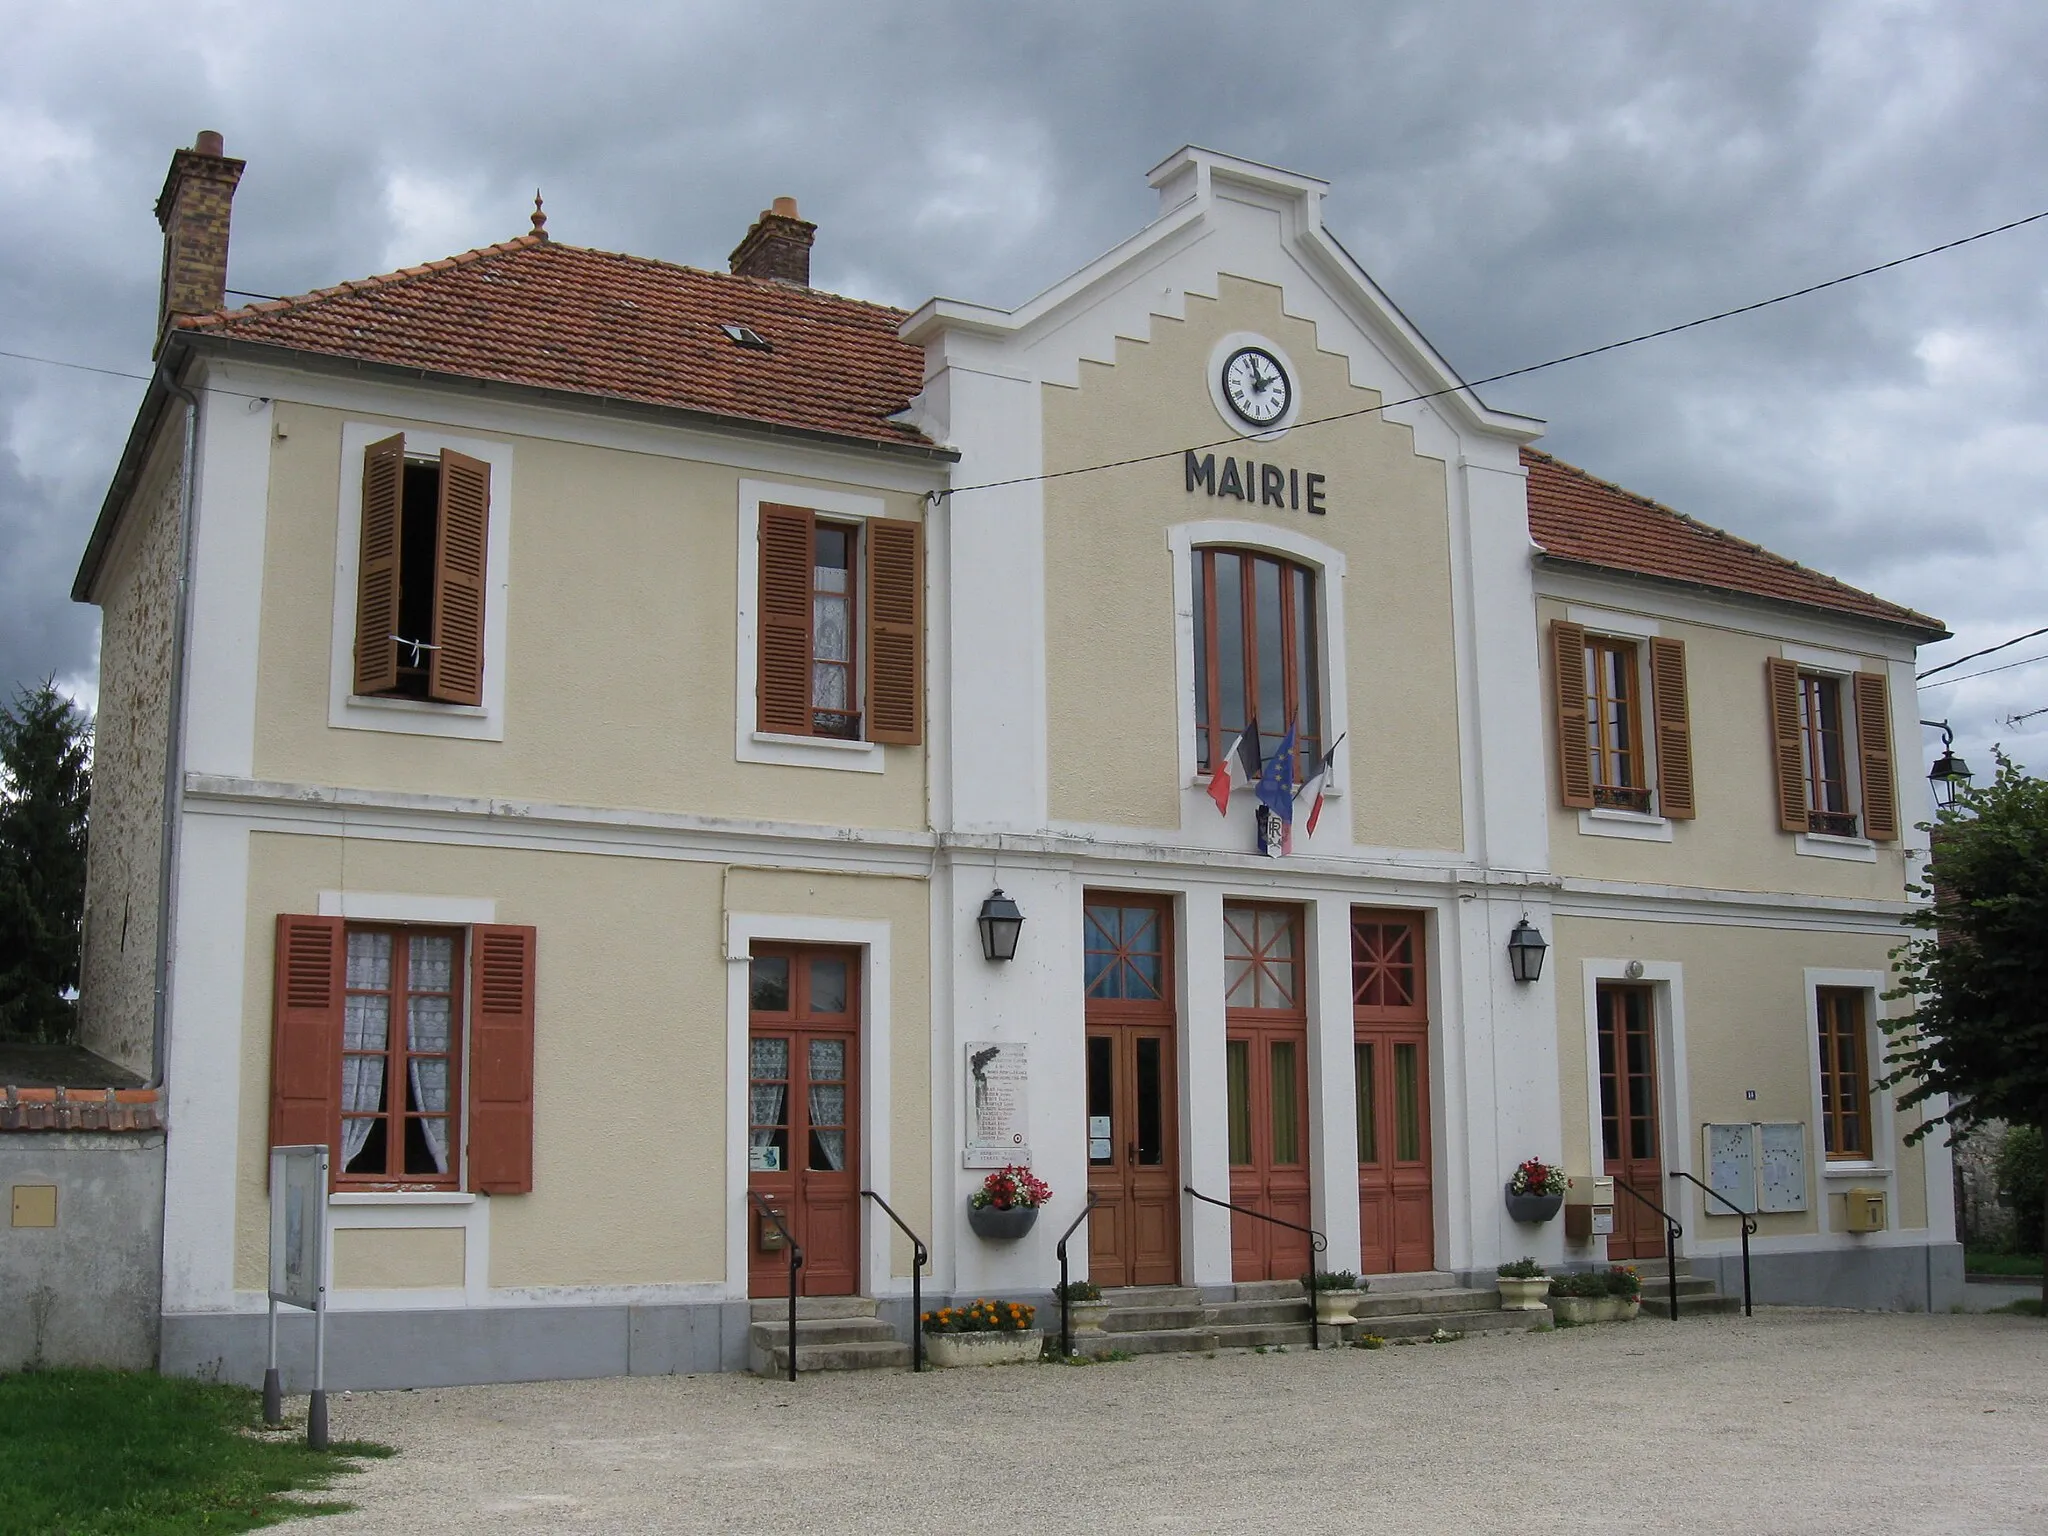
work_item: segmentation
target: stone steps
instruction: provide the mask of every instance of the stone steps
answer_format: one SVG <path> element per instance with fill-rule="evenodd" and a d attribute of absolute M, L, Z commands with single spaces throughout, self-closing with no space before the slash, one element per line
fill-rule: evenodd
<path fill-rule="evenodd" d="M 894 1330 L 878 1317 L 876 1299 L 856 1296 L 799 1298 L 795 1343 L 797 1372 L 908 1368 L 912 1361 L 912 1347 L 897 1338 Z M 784 1375 L 788 1372 L 790 1337 L 786 1300 L 755 1299 L 750 1309 L 750 1366 L 758 1375 Z"/>
<path fill-rule="evenodd" d="M 1104 1291 L 1104 1299 L 1111 1303 L 1100 1333 L 1075 1335 L 1074 1348 L 1084 1354 L 1212 1353 L 1226 1349 L 1310 1348 L 1309 1302 L 1299 1281 L 1237 1283 L 1229 1299 L 1202 1303 L 1193 1288 L 1156 1288 Z M 1323 1347 L 1342 1345 L 1366 1332 L 1390 1339 L 1428 1336 L 1441 1327 L 1457 1333 L 1518 1331 L 1549 1323 L 1549 1311 L 1501 1312 L 1497 1290 L 1457 1287 L 1448 1275 L 1434 1272 L 1421 1276 L 1380 1277 L 1395 1282 L 1382 1292 L 1378 1278 L 1358 1304 L 1356 1324 L 1320 1329 Z M 1056 1307 L 1044 1319 L 1049 1332 L 1058 1329 Z"/>

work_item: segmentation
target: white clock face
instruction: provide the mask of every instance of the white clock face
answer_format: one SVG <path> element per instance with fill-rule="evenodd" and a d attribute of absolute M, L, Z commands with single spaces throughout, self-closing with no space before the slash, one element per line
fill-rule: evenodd
<path fill-rule="evenodd" d="M 1259 347 L 1245 347 L 1234 352 L 1225 362 L 1222 374 L 1223 392 L 1235 413 L 1253 426 L 1268 426 L 1285 414 L 1292 400 L 1292 385 L 1284 369 L 1272 354 Z"/>

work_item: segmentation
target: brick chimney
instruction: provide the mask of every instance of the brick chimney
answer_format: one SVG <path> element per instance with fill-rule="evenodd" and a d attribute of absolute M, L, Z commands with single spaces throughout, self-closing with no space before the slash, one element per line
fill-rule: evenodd
<path fill-rule="evenodd" d="M 733 274 L 773 279 L 809 287 L 810 253 L 817 225 L 800 219 L 794 197 L 776 197 L 770 209 L 764 211 L 728 259 Z"/>
<path fill-rule="evenodd" d="M 193 148 L 175 150 L 155 211 L 164 239 L 157 350 L 161 350 L 166 329 L 178 315 L 208 313 L 222 308 L 225 299 L 231 202 L 245 162 L 225 157 L 222 134 L 210 130 L 198 132 Z"/>

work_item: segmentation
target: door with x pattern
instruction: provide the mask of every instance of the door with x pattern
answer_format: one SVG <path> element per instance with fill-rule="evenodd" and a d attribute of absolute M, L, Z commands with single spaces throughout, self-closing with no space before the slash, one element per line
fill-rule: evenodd
<path fill-rule="evenodd" d="M 1179 1187 L 1175 1037 L 1169 903 L 1162 898 L 1091 892 L 1084 901 L 1084 923 L 1088 1188 L 1100 1202 L 1089 1219 L 1090 1278 L 1101 1286 L 1177 1285 L 1179 1277 Z"/>
<path fill-rule="evenodd" d="M 770 1201 L 803 1251 L 800 1290 L 809 1295 L 852 1294 L 859 1286 L 860 1195 L 858 1102 L 859 1022 L 859 953 L 850 950 L 756 945 L 750 963 L 749 1120 L 748 1135 L 749 1189 Z M 748 1203 L 750 1294 L 771 1295 L 787 1291 L 787 1258 L 778 1231 Z"/>
<path fill-rule="evenodd" d="M 1231 1203 L 1306 1229 L 1310 1224 L 1310 1129 L 1308 1112 L 1306 1004 L 1300 907 L 1232 902 L 1224 907 L 1227 1124 Z M 1233 1276 L 1240 1281 L 1299 1278 L 1307 1272 L 1311 1255 L 1306 1233 L 1233 1211 Z"/>
<path fill-rule="evenodd" d="M 1423 924 L 1421 914 L 1361 909 L 1352 912 L 1352 968 L 1358 1169 L 1363 1267 L 1367 1273 L 1428 1270 L 1434 1267 L 1432 1161 L 1429 1127 L 1428 1024 Z"/>

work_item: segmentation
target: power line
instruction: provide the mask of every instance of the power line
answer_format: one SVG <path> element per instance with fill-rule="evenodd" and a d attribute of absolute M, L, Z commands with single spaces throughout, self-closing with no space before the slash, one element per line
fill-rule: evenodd
<path fill-rule="evenodd" d="M 2048 218 L 2048 209 L 1910 254 L 1768 298 L 1532 364 L 1401 399 L 1295 423 L 1290 431 L 1346 420 L 1473 389 L 1486 384 L 1511 379 L 1743 315 L 1867 277 Z M 946 496 L 1034 483 L 1175 458 L 1185 453 L 1237 446 L 1244 438 L 1236 437 L 1064 470 L 1015 477 L 951 488 Z"/>
<path fill-rule="evenodd" d="M 2048 659 L 2048 653 L 2039 656 L 2009 663 L 1947 679 L 1926 686 L 1930 688 L 1948 686 L 1954 683 L 1986 676 L 2020 667 L 2028 666 Z"/>
<path fill-rule="evenodd" d="M 1917 674 L 1917 680 L 1924 680 L 1974 659 L 2014 646 L 2026 640 L 2048 633 L 2048 627 L 2043 627 L 1989 647 L 1969 653 Z"/>

